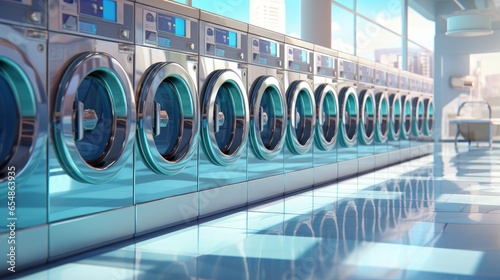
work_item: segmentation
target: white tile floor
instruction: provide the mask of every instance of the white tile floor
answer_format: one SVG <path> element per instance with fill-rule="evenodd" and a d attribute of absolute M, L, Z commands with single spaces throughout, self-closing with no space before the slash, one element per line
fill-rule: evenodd
<path fill-rule="evenodd" d="M 456 152 L 451 144 L 436 145 L 435 155 L 408 162 L 356 178 L 307 191 L 300 194 L 261 204 L 236 213 L 231 213 L 177 229 L 116 245 L 17 275 L 23 279 L 200 279 L 272 279 L 500 279 L 500 146 L 495 146 L 493 150 L 472 148 Z"/>

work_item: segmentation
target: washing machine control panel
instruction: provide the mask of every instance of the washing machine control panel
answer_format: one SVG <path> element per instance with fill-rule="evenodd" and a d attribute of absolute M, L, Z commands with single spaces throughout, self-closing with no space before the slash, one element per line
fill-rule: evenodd
<path fill-rule="evenodd" d="M 373 84 L 375 75 L 374 74 L 374 68 L 372 67 L 361 64 L 358 64 L 359 82 Z"/>
<path fill-rule="evenodd" d="M 341 59 L 339 59 L 339 78 L 342 78 L 348 80 L 353 80 L 353 81 L 357 80 L 357 66 L 355 62 L 347 60 Z"/>
<path fill-rule="evenodd" d="M 198 21 L 196 20 L 163 11 L 147 8 L 143 8 L 137 20 L 143 24 L 137 25 L 138 29 L 136 31 L 136 43 L 147 45 L 168 49 L 178 50 L 183 52 L 198 53 Z M 141 8 L 136 6 L 136 10 Z"/>
<path fill-rule="evenodd" d="M 0 22 L 4 22 L 24 25 L 38 27 L 47 27 L 47 1 L 19 0 L 9 0 L 7 1 L 2 1 L 0 12 Z"/>
<path fill-rule="evenodd" d="M 328 55 L 317 53 L 315 55 L 316 58 L 315 63 L 315 73 L 313 74 L 329 77 L 337 77 L 337 58 Z"/>
<path fill-rule="evenodd" d="M 393 88 L 397 88 L 399 86 L 398 81 L 398 75 L 395 73 L 389 73 L 391 72 L 387 73 L 387 86 Z"/>
<path fill-rule="evenodd" d="M 380 86 L 386 86 L 387 82 L 387 72 L 382 70 L 376 69 L 375 72 L 374 80 L 374 84 Z"/>
<path fill-rule="evenodd" d="M 248 47 L 247 41 L 249 36 L 245 33 L 235 30 L 203 22 L 200 23 L 200 41 L 202 45 L 200 49 L 200 54 L 212 56 L 239 61 L 247 61 Z"/>
<path fill-rule="evenodd" d="M 275 41 L 260 37 L 256 36 L 251 36 L 249 41 L 250 45 L 249 50 L 250 50 L 249 61 L 251 63 L 272 67 L 281 68 L 283 67 L 284 60 L 283 56 L 284 44 Z"/>
<path fill-rule="evenodd" d="M 409 90 L 409 77 L 408 77 L 404 75 L 400 75 L 399 78 L 399 89 Z"/>
<path fill-rule="evenodd" d="M 109 40 L 120 41 L 132 43 L 134 40 L 134 5 L 130 1 L 120 0 L 58 0 L 55 4 L 50 6 L 49 30 L 52 30 L 91 36 L 92 37 L 97 37 Z"/>
<path fill-rule="evenodd" d="M 410 78 L 410 87 L 409 85 L 410 90 L 419 92 L 423 92 L 422 85 L 422 81 L 420 79 L 416 78 L 412 78 L 411 80 Z"/>
<path fill-rule="evenodd" d="M 285 69 L 290 70 L 298 71 L 308 73 L 313 73 L 313 52 L 305 49 L 294 46 L 286 46 L 287 60 L 285 67 Z"/>

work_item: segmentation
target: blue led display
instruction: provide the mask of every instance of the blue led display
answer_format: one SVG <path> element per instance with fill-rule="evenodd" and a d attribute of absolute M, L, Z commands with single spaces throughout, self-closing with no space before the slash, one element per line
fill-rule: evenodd
<path fill-rule="evenodd" d="M 216 43 L 221 44 L 235 48 L 237 47 L 237 34 L 234 32 L 217 28 L 215 29 L 216 37 Z"/>
<path fill-rule="evenodd" d="M 115 1 L 108 0 L 104 0 L 103 5 L 103 19 L 114 22 L 118 21 L 117 20 L 117 5 Z"/>
<path fill-rule="evenodd" d="M 106 20 L 114 22 L 118 21 L 117 20 L 117 5 L 115 1 L 109 0 L 80 0 L 80 13 L 91 16 L 97 17 Z"/>
<path fill-rule="evenodd" d="M 260 53 L 268 54 L 269 55 L 273 56 L 277 56 L 277 45 L 276 43 L 265 40 L 260 39 L 259 42 L 259 49 Z"/>
<path fill-rule="evenodd" d="M 177 36 L 184 37 L 186 36 L 186 24 L 185 19 L 174 17 L 172 16 L 159 13 L 158 16 L 158 20 L 157 22 L 158 26 L 158 30 L 161 31 L 167 32 L 173 34 Z"/>

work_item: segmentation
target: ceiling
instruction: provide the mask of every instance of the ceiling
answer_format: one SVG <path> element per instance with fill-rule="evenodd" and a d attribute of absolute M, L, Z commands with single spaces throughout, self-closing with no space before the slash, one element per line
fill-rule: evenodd
<path fill-rule="evenodd" d="M 500 0 L 410 0 L 409 2 L 410 6 L 429 19 L 435 20 L 440 18 L 445 19 L 450 16 L 460 14 L 482 14 L 490 16 L 493 22 L 500 22 Z"/>

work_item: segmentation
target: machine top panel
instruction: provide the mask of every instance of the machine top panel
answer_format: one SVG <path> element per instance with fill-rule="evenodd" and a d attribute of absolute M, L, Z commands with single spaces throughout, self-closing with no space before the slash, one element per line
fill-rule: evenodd
<path fill-rule="evenodd" d="M 267 38 L 257 36 L 250 34 L 249 43 L 249 63 L 283 69 L 284 61 L 284 44 Z"/>
<path fill-rule="evenodd" d="M 96 37 L 113 41 L 118 41 L 134 43 L 134 4 L 129 1 L 121 0 L 56 0 L 54 5 L 50 6 L 49 30 L 78 34 L 91 37 Z"/>
<path fill-rule="evenodd" d="M 226 26 L 239 31 L 247 33 L 248 29 L 248 24 L 235 20 L 224 17 L 211 13 L 201 10 L 200 13 L 200 20 L 205 22 L 209 22 L 220 26 Z"/>
<path fill-rule="evenodd" d="M 15 24 L 28 26 L 32 27 L 47 28 L 47 1 L 19 0 L 12 0 L 10 1 L 2 1 L 2 5 L 0 11 L 0 22 L 5 22 Z"/>
<path fill-rule="evenodd" d="M 244 62 L 247 62 L 248 49 L 248 37 L 247 33 L 221 26 L 220 26 L 205 22 L 200 22 L 200 55 L 204 55 L 218 57 L 223 59 L 227 59 Z"/>
<path fill-rule="evenodd" d="M 312 50 L 314 49 L 314 45 L 311 43 L 295 38 L 287 36 L 285 36 L 285 43 L 288 44 L 300 47 L 305 49 Z"/>
<path fill-rule="evenodd" d="M 248 25 L 248 33 L 253 35 L 257 35 L 259 37 L 263 37 L 282 43 L 285 41 L 285 35 L 284 35 L 280 33 L 276 32 L 266 29 L 252 25 Z"/>
<path fill-rule="evenodd" d="M 136 4 L 136 44 L 146 45 L 192 53 L 198 53 L 198 21 L 190 18 L 164 11 Z"/>
<path fill-rule="evenodd" d="M 324 47 L 320 45 L 314 45 L 314 51 L 319 53 L 323 54 L 337 58 L 338 56 L 338 51 L 332 50 L 334 49 Z"/>
<path fill-rule="evenodd" d="M 290 45 L 285 45 L 286 58 L 285 69 L 290 70 L 313 74 L 313 51 L 309 50 L 296 46 Z"/>
<path fill-rule="evenodd" d="M 141 0 L 140 3 L 144 4 L 149 6 L 158 8 L 162 10 L 172 12 L 177 14 L 195 19 L 199 19 L 200 15 L 200 10 L 195 8 L 194 8 L 184 5 L 171 1 L 146 0 Z"/>

